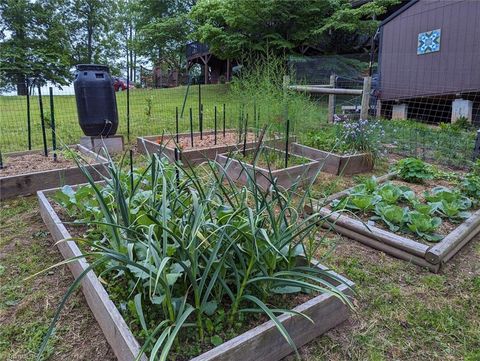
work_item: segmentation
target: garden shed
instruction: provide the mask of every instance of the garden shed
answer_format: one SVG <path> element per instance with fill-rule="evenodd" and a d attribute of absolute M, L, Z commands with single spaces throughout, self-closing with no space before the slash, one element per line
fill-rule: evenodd
<path fill-rule="evenodd" d="M 454 121 L 461 117 L 465 117 L 474 122 L 480 122 L 480 69 L 478 59 L 480 59 L 480 1 L 474 0 L 411 0 L 381 23 L 380 28 L 379 69 L 381 112 L 383 116 L 401 119 L 409 118 L 433 122 Z"/>

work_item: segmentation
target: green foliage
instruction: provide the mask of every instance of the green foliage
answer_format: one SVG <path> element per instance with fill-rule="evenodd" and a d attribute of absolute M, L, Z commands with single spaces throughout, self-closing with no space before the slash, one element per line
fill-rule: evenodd
<path fill-rule="evenodd" d="M 444 187 L 436 187 L 424 193 L 426 203 L 422 202 L 410 188 L 405 186 L 398 186 L 389 181 L 379 186 L 374 176 L 352 188 L 347 196 L 340 200 L 333 200 L 332 205 L 335 210 L 346 210 L 368 214 L 373 213 L 372 220 L 381 221 L 393 232 L 413 232 L 419 237 L 431 242 L 438 242 L 443 237 L 435 233 L 442 222 L 441 217 L 455 223 L 468 218 L 472 215 L 468 210 L 472 207 L 473 203 L 471 199 L 461 194 L 460 189 L 451 189 Z"/>
<path fill-rule="evenodd" d="M 405 222 L 407 218 L 408 212 L 408 208 L 403 208 L 396 205 L 380 203 L 375 206 L 375 213 L 379 219 L 383 220 L 387 225 L 391 231 L 395 232 L 401 229 Z"/>
<path fill-rule="evenodd" d="M 466 117 L 462 116 L 452 123 L 440 123 L 440 129 L 447 131 L 459 132 L 464 131 L 470 131 L 474 129 L 476 129 L 475 128 L 470 121 Z"/>
<path fill-rule="evenodd" d="M 425 239 L 431 242 L 437 242 L 444 238 L 440 235 L 434 233 L 438 228 L 442 222 L 439 217 L 430 217 L 430 216 L 416 211 L 408 212 L 408 217 L 407 226 L 411 231 L 415 233 L 420 237 Z"/>
<path fill-rule="evenodd" d="M 292 134 L 298 133 L 306 128 L 306 124 L 317 124 L 326 120 L 325 109 L 309 99 L 309 95 L 293 91 L 283 91 L 284 76 L 288 74 L 285 64 L 285 59 L 268 54 L 265 58 L 260 57 L 256 60 L 250 62 L 248 67 L 244 67 L 239 75 L 235 77 L 230 85 L 230 97 L 233 104 L 241 104 L 239 112 L 243 112 L 244 116 L 248 115 L 248 125 L 259 129 L 266 123 L 272 131 L 284 132 L 287 115 L 290 121 L 290 130 Z M 253 119 L 255 114 L 258 119 Z M 256 115 L 253 108 L 257 110 Z"/>
<path fill-rule="evenodd" d="M 473 198 L 476 201 L 480 200 L 480 176 L 476 174 L 471 173 L 466 175 L 466 177 L 462 180 L 461 184 L 461 188 L 466 195 Z"/>
<path fill-rule="evenodd" d="M 349 1 L 334 1 L 314 0 L 302 2 L 302 7 L 295 1 L 259 0 L 255 1 L 215 0 L 201 0 L 196 3 L 190 14 L 196 29 L 195 36 L 199 41 L 209 44 L 210 50 L 217 56 L 224 59 L 229 58 L 242 59 L 246 54 L 272 52 L 278 55 L 294 53 L 296 49 L 302 46 L 322 43 L 322 49 L 336 50 L 345 33 L 372 34 L 378 25 L 378 21 L 371 20 L 373 15 L 378 15 L 384 13 L 390 5 L 397 2 L 396 0 L 377 0 L 353 9 Z"/>
<path fill-rule="evenodd" d="M 60 17 L 56 10 L 56 4 L 52 1 L 0 0 L 0 28 L 3 32 L 7 32 L 11 35 L 0 42 L 0 72 L 3 86 L 16 86 L 19 95 L 25 95 L 27 91 L 26 77 L 36 79 L 40 84 L 49 81 L 55 84 L 66 85 L 71 78 L 68 47 L 64 46 L 68 41 L 68 35 Z"/>
<path fill-rule="evenodd" d="M 151 358 L 167 359 L 179 337 L 210 341 L 214 344 L 222 342 L 216 325 L 223 323 L 224 328 L 234 327 L 247 313 L 262 314 L 271 319 L 289 344 L 295 349 L 295 345 L 282 324 L 278 321 L 277 314 L 297 314 L 293 311 L 283 308 L 278 299 L 269 297 L 273 293 L 324 292 L 332 294 L 347 302 L 346 298 L 322 278 L 323 272 L 311 264 L 312 259 L 304 245 L 315 233 L 322 219 L 318 213 L 302 218 L 305 197 L 298 199 L 295 191 L 283 192 L 273 185 L 268 195 L 264 194 L 252 179 L 246 187 L 237 188 L 228 176 L 222 173 L 220 165 L 211 164 L 203 176 L 179 164 L 171 164 L 153 154 L 146 162 L 146 167 L 130 173 L 111 161 L 108 167 L 109 173 L 104 185 L 99 185 L 82 165 L 82 169 L 89 182 L 89 187 L 80 187 L 76 192 L 65 186 L 55 199 L 73 216 L 94 229 L 95 235 L 83 240 L 92 268 L 102 273 L 102 277 L 109 286 L 123 285 L 127 299 L 117 301 L 126 304 L 130 314 L 134 314 L 144 340 L 143 350 L 148 350 Z M 194 335 L 187 331 L 194 324 Z M 61 311 L 60 306 L 52 324 Z M 219 167 L 221 177 L 214 167 Z"/>
<path fill-rule="evenodd" d="M 426 180 L 433 178 L 433 174 L 430 168 L 426 163 L 419 159 L 415 158 L 406 158 L 397 162 L 394 168 L 398 174 L 400 178 L 408 182 L 415 183 L 421 183 Z"/>

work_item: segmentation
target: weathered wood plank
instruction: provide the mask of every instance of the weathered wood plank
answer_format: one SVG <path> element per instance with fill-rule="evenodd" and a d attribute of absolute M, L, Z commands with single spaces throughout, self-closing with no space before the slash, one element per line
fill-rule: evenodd
<path fill-rule="evenodd" d="M 340 226 L 371 238 L 402 250 L 419 257 L 424 258 L 429 247 L 428 246 L 405 237 L 400 236 L 393 233 L 374 226 L 368 226 L 362 222 L 342 215 L 337 212 L 333 212 L 327 208 L 323 208 L 318 211 L 322 216 L 327 217 L 334 227 Z"/>
<path fill-rule="evenodd" d="M 445 256 L 449 254 L 453 250 L 457 248 L 457 245 L 462 244 L 462 246 L 467 242 L 462 242 L 463 240 L 471 235 L 472 237 L 475 236 L 475 231 L 480 225 L 480 210 L 478 210 L 469 218 L 450 233 L 440 242 L 434 246 L 433 246 L 427 251 L 426 258 L 429 262 L 436 264 L 441 262 Z"/>
<path fill-rule="evenodd" d="M 278 331 L 272 321 L 268 321 L 201 355 L 192 359 L 191 361 L 252 361 L 256 360 L 269 361 L 277 361 L 290 354 L 293 350 Z M 335 296 L 324 294 L 312 299 L 295 308 L 296 312 L 301 312 L 314 320 L 314 324 L 301 316 L 283 315 L 278 318 L 283 323 L 298 348 L 344 321 L 348 318 L 349 312 L 348 306 Z M 351 297 L 353 283 L 343 284 L 337 287 L 339 291 Z"/>
<path fill-rule="evenodd" d="M 322 171 L 336 175 L 349 175 L 367 172 L 371 171 L 373 168 L 373 163 L 371 155 L 367 153 L 363 153 L 350 155 L 342 155 L 321 150 L 297 143 L 293 143 L 292 146 L 292 151 L 299 155 L 301 155 L 314 160 L 321 161 L 323 164 Z"/>
<path fill-rule="evenodd" d="M 218 154 L 216 160 L 220 167 L 222 167 L 220 171 L 225 173 L 229 178 L 238 183 L 243 184 L 247 184 L 249 180 L 253 180 L 264 190 L 268 189 L 271 185 L 271 179 L 276 179 L 276 184 L 285 189 L 290 188 L 299 182 L 303 184 L 311 182 L 316 178 L 321 168 L 321 163 L 312 160 L 308 163 L 275 170 L 269 170 L 256 166 L 234 159 L 224 154 Z M 252 152 L 254 149 L 248 149 L 247 152 Z"/>
<path fill-rule="evenodd" d="M 430 263 L 423 258 L 422 257 L 418 257 L 395 247 L 382 242 L 364 235 L 352 230 L 336 225 L 333 228 L 339 233 L 349 238 L 362 243 L 368 246 L 379 250 L 398 258 L 426 268 L 435 273 L 439 271 L 441 265 L 439 264 L 435 265 Z"/>
<path fill-rule="evenodd" d="M 81 170 L 76 166 L 71 167 L 34 172 L 4 177 L 0 177 L 0 201 L 17 196 L 33 194 L 39 190 L 50 188 L 55 188 L 64 185 L 72 185 L 84 182 L 86 179 Z M 86 166 L 95 180 L 101 179 L 101 175 L 106 173 L 104 165 L 108 160 L 94 153 L 80 145 L 75 145 L 74 148 L 84 154 L 86 157 L 98 161 L 96 163 Z M 24 154 L 30 154 L 33 153 L 29 151 Z M 20 153 L 15 153 L 17 157 Z"/>
<path fill-rule="evenodd" d="M 135 359 L 140 351 L 140 347 L 124 320 L 93 271 L 90 271 L 83 279 L 81 283 L 82 287 L 82 291 L 88 304 L 101 328 L 106 338 L 113 350 L 118 360 L 123 361 L 131 361 Z M 74 241 L 64 241 L 71 238 L 69 233 L 59 218 L 43 192 L 39 191 L 37 195 L 39 202 L 41 215 L 56 244 L 64 259 L 80 256 L 83 255 Z M 67 264 L 75 278 L 88 268 L 88 263 L 83 259 L 79 259 L 75 261 Z M 140 360 L 147 361 L 143 355 Z"/>

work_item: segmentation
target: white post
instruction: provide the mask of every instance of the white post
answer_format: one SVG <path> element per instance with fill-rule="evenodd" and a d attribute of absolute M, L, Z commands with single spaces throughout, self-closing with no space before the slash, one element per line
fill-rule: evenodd
<path fill-rule="evenodd" d="M 333 123 L 334 119 L 335 109 L 335 94 L 331 93 L 328 98 L 328 109 L 327 122 Z M 336 75 L 331 73 L 329 85 L 333 88 L 335 88 L 335 83 Z"/>
<path fill-rule="evenodd" d="M 361 108 L 360 119 L 367 119 L 368 115 L 370 99 L 371 81 L 371 77 L 366 77 L 364 78 L 362 94 Z"/>

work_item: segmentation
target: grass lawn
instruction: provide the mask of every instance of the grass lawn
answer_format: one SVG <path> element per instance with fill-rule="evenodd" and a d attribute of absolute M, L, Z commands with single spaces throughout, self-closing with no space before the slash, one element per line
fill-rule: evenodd
<path fill-rule="evenodd" d="M 180 114 L 186 96 L 184 114 L 179 123 L 180 132 L 189 130 L 189 109 L 192 108 L 194 130 L 199 128 L 198 116 L 199 86 L 191 86 L 188 91 L 186 85 L 175 88 L 153 89 L 131 89 L 130 94 L 130 138 L 134 140 L 136 136 L 162 134 L 162 131 L 175 132 L 175 108 L 178 107 Z M 241 106 L 243 107 L 244 117 L 248 117 L 248 127 L 254 127 L 254 113 L 259 117 L 258 127 L 267 122 L 276 129 L 283 129 L 285 125 L 283 120 L 284 106 L 259 92 L 255 100 L 240 98 L 229 93 L 229 85 L 202 85 L 201 92 L 203 108 L 203 130 L 214 129 L 214 112 L 217 105 L 217 122 L 219 129 L 223 122 L 223 103 L 226 107 L 226 127 L 238 128 Z M 26 96 L 0 96 L 0 150 L 4 152 L 28 150 L 27 111 Z M 303 133 L 317 129 L 319 125 L 326 122 L 327 107 L 325 102 L 308 102 L 303 95 L 296 94 L 289 108 L 292 132 Z M 83 134 L 78 124 L 77 110 L 74 95 L 55 96 L 55 116 L 58 142 L 66 144 L 77 143 Z M 34 149 L 41 149 L 43 142 L 38 97 L 34 96 L 30 98 L 31 106 L 32 145 Z M 127 135 L 126 92 L 120 92 L 116 94 L 119 117 L 119 134 Z M 49 97 L 43 96 L 44 115 L 49 119 Z M 51 132 L 48 127 L 46 131 L 48 144 L 51 145 Z M 309 112 L 303 105 L 309 104 Z"/>
<path fill-rule="evenodd" d="M 163 130 L 174 131 L 175 127 L 175 107 L 181 111 L 187 87 L 183 86 L 175 88 L 155 89 L 131 89 L 130 94 L 130 125 L 131 137 L 135 137 L 140 135 L 161 134 Z M 0 96 L 0 149 L 4 152 L 20 150 L 26 150 L 28 145 L 26 96 Z M 55 96 L 55 116 L 57 132 L 57 137 L 67 144 L 77 143 L 83 134 L 78 124 L 76 104 L 74 95 Z M 231 100 L 228 91 L 228 85 L 211 85 L 202 87 L 202 101 L 204 108 L 205 128 L 213 127 L 214 107 L 217 106 L 220 120 L 222 115 L 222 107 L 226 102 L 227 124 L 232 124 L 234 116 L 238 115 L 238 104 Z M 38 96 L 30 97 L 31 105 L 31 120 L 33 148 L 42 148 L 42 133 L 38 100 Z M 198 86 L 191 86 L 186 100 L 184 117 L 180 122 L 181 130 L 187 130 L 189 123 L 188 116 L 190 107 L 192 107 L 194 126 L 198 128 Z M 126 106 L 126 92 L 118 92 L 117 97 L 117 104 L 120 125 L 117 133 L 127 135 Z M 49 97 L 43 96 L 43 103 L 45 114 L 49 113 Z M 47 128 L 47 136 L 50 145 L 51 131 Z"/>
<path fill-rule="evenodd" d="M 373 250 L 355 242 L 331 233 L 317 254 L 324 263 L 357 283 L 356 309 L 348 321 L 302 348 L 301 353 L 305 361 L 330 360 L 480 360 L 480 236 L 473 240 L 446 265 L 439 275 Z M 67 268 L 63 267 L 26 281 L 25 278 L 61 260 L 60 256 L 40 217 L 36 198 L 30 197 L 3 202 L 0 208 L 0 360 L 32 360 L 55 309 L 72 278 Z M 56 334 L 49 348 L 49 360 L 113 360 L 112 353 L 79 291 L 69 303 L 62 317 Z M 359 178 L 325 176 L 320 178 L 316 187 L 319 192 L 329 186 L 332 193 L 355 183 Z M 374 174 L 384 174 L 388 165 L 383 163 L 375 168 Z"/>

